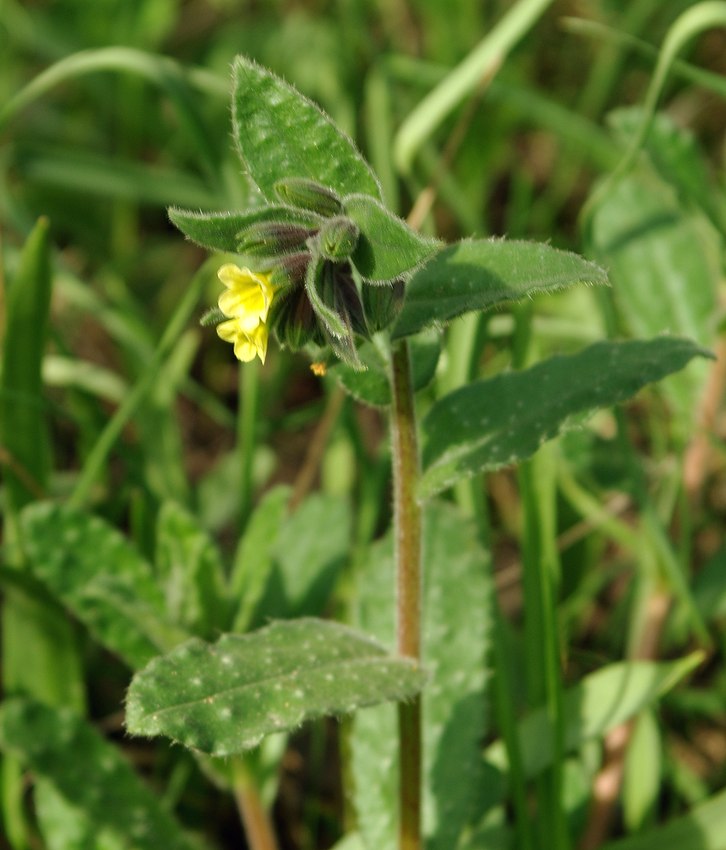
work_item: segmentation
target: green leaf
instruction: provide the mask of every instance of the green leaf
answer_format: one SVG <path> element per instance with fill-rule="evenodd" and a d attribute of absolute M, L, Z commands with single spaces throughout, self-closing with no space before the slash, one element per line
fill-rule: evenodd
<path fill-rule="evenodd" d="M 664 332 L 691 337 L 703 345 L 711 345 L 715 338 L 714 316 L 722 273 L 722 241 L 703 214 L 692 206 L 683 203 L 677 188 L 667 183 L 647 164 L 641 164 L 617 182 L 594 208 L 591 228 L 592 248 L 596 257 L 608 266 L 616 303 L 628 331 L 637 337 L 652 336 Z M 684 438 L 689 437 L 707 371 L 707 364 L 700 364 L 694 368 L 665 382 L 663 391 L 676 410 L 676 428 Z"/>
<path fill-rule="evenodd" d="M 4 451 L 12 462 L 4 464 L 3 474 L 6 498 L 10 510 L 17 511 L 45 489 L 50 467 L 50 448 L 42 389 L 41 367 L 45 348 L 51 290 L 49 227 L 47 219 L 40 219 L 23 247 L 17 272 L 8 289 L 2 355 L 2 377 L 0 385 L 0 440 Z"/>
<path fill-rule="evenodd" d="M 468 385 L 444 397 L 433 406 L 423 421 L 423 473 L 419 494 L 428 497 L 450 486 L 459 479 L 518 462 L 534 453 L 542 443 L 576 424 L 583 416 L 598 408 L 612 405 L 628 399 L 644 386 L 682 368 L 694 357 L 713 356 L 689 340 L 664 337 L 648 341 L 599 342 L 574 355 L 554 357 L 523 371 L 504 374 Z"/>
<path fill-rule="evenodd" d="M 647 826 L 657 810 L 661 792 L 661 783 L 663 772 L 663 748 L 658 723 L 653 711 L 645 710 L 637 717 L 629 743 L 625 760 L 622 801 L 624 821 L 628 832 L 637 832 Z"/>
<path fill-rule="evenodd" d="M 233 68 L 234 91 L 232 109 L 233 131 L 239 154 L 252 179 L 269 201 L 275 197 L 274 185 L 285 178 L 308 178 L 345 196 L 354 193 L 364 193 L 380 199 L 381 193 L 377 179 L 350 139 L 338 129 L 331 119 L 322 110 L 284 81 L 245 57 L 237 56 Z"/>
<path fill-rule="evenodd" d="M 349 394 L 359 401 L 375 407 L 387 407 L 390 403 L 390 393 L 389 366 L 385 357 L 379 348 L 373 343 L 365 343 L 357 350 L 365 370 L 356 370 L 343 363 L 336 364 L 330 370 Z M 441 352 L 441 335 L 436 331 L 427 331 L 418 335 L 410 341 L 410 349 L 412 364 L 412 377 L 414 392 L 428 385 L 434 376 Z"/>
<path fill-rule="evenodd" d="M 675 818 L 662 826 L 654 827 L 644 833 L 601 845 L 601 850 L 686 850 L 724 850 L 726 844 L 726 791 L 721 791 L 702 803 L 696 806 L 686 815 Z"/>
<path fill-rule="evenodd" d="M 645 151 L 649 162 L 664 182 L 677 191 L 684 212 L 689 204 L 694 204 L 702 210 L 704 214 L 722 233 L 726 233 L 726 203 L 708 168 L 708 161 L 691 131 L 675 123 L 667 113 L 661 112 L 654 115 L 645 143 Z M 616 109 L 607 116 L 609 126 L 624 147 L 632 141 L 639 129 L 643 119 L 643 109 L 638 106 Z"/>
<path fill-rule="evenodd" d="M 128 844 L 125 839 L 106 830 L 99 830 L 96 824 L 92 823 L 86 815 L 58 792 L 50 781 L 36 775 L 33 793 L 34 809 L 38 825 L 38 829 L 44 840 L 44 850 L 126 850 Z"/>
<path fill-rule="evenodd" d="M 578 284 L 607 284 L 607 275 L 602 269 L 575 254 L 556 249 L 544 244 L 497 239 L 462 241 L 441 252 L 415 273 L 407 285 L 404 306 L 392 333 L 394 339 L 414 334 L 425 327 L 442 324 L 467 312 L 489 309 L 506 302 L 516 301 L 540 292 L 552 292 Z"/>
<path fill-rule="evenodd" d="M 50 783 L 63 801 L 73 808 L 76 818 L 75 828 L 81 830 L 88 840 L 86 847 L 120 847 L 129 850 L 157 850 L 162 847 L 172 850 L 190 850 L 199 846 L 185 836 L 166 808 L 140 780 L 115 747 L 109 744 L 85 721 L 69 709 L 55 709 L 40 703 L 22 699 L 12 699 L 0 706 L 0 748 L 17 756 L 38 776 Z"/>
<path fill-rule="evenodd" d="M 671 662 L 632 661 L 611 664 L 587 676 L 579 683 L 566 691 L 563 708 L 565 723 L 564 752 L 576 752 L 585 742 L 602 738 L 608 731 L 627 721 L 643 709 L 654 704 L 701 663 L 704 657 L 698 652 Z M 552 764 L 554 731 L 547 707 L 541 707 L 519 722 L 519 748 L 522 759 L 522 770 L 527 779 L 535 776 Z M 508 769 L 506 750 L 502 741 L 497 741 L 486 749 L 484 755 L 486 762 L 504 772 Z"/>
<path fill-rule="evenodd" d="M 196 634 L 207 636 L 222 626 L 226 612 L 224 597 L 224 570 L 218 550 L 194 517 L 176 502 L 167 501 L 162 505 L 158 515 L 155 565 L 166 599 L 166 611 L 170 619 Z"/>
<path fill-rule="evenodd" d="M 424 675 L 413 661 L 389 656 L 378 643 L 337 623 L 310 619 L 277 622 L 249 635 L 224 634 L 214 646 L 194 638 L 163 657 L 156 658 L 133 679 L 127 695 L 127 726 L 129 733 L 148 736 L 165 735 L 188 747 L 217 756 L 231 755 L 256 746 L 265 734 L 297 728 L 304 720 L 322 716 L 344 714 L 375 703 L 410 698 L 422 688 Z"/>
<path fill-rule="evenodd" d="M 267 492 L 256 508 L 247 525 L 243 537 L 238 546 L 235 556 L 229 583 L 232 598 L 240 600 L 233 624 L 232 630 L 236 632 L 245 632 L 251 627 L 255 613 L 263 596 L 274 566 L 273 552 L 279 531 L 286 518 L 291 492 L 290 487 L 278 486 Z"/>
<path fill-rule="evenodd" d="M 186 637 L 187 633 L 169 623 L 165 614 L 165 601 L 150 567 L 131 544 L 111 526 L 102 520 L 79 511 L 50 503 L 37 503 L 26 508 L 20 516 L 28 559 L 33 572 L 76 617 L 83 622 L 101 643 L 122 657 L 132 668 L 141 666 L 160 652 L 167 650 Z"/>
<path fill-rule="evenodd" d="M 204 213 L 174 208 L 169 209 L 168 214 L 171 221 L 187 238 L 207 249 L 233 253 L 238 252 L 239 235 L 242 230 L 254 224 L 265 222 L 282 222 L 305 225 L 313 227 L 321 221 L 314 213 L 279 204 L 272 204 L 248 211 Z"/>
<path fill-rule="evenodd" d="M 463 832 L 478 817 L 480 784 L 486 767 L 480 756 L 480 742 L 487 730 L 486 663 L 489 642 L 491 585 L 487 576 L 487 557 L 477 542 L 473 525 L 451 506 L 441 503 L 429 507 L 424 518 L 423 664 L 432 673 L 423 693 L 424 791 L 426 846 L 430 850 L 447 850 L 456 846 Z M 397 800 L 397 732 L 395 710 L 389 705 L 358 713 L 354 719 L 351 742 L 354 794 L 358 826 L 368 848 L 394 848 Z M 391 538 L 371 548 L 358 589 L 360 625 L 386 643 L 395 643 L 394 603 L 391 592 L 395 570 Z"/>
<path fill-rule="evenodd" d="M 366 195 L 359 194 L 346 197 L 343 203 L 346 215 L 356 224 L 360 232 L 357 246 L 352 255 L 352 261 L 359 272 L 366 280 L 383 282 L 397 278 L 419 266 L 443 246 L 440 241 L 425 238 L 414 231 L 401 219 L 389 212 L 380 202 Z"/>
<path fill-rule="evenodd" d="M 288 618 L 305 615 L 322 615 L 334 589 L 336 580 L 350 550 L 352 518 L 348 501 L 339 497 L 318 493 L 310 496 L 292 513 L 280 527 L 273 548 L 274 567 L 272 584 L 279 592 L 263 596 L 256 620 L 282 617 Z"/>

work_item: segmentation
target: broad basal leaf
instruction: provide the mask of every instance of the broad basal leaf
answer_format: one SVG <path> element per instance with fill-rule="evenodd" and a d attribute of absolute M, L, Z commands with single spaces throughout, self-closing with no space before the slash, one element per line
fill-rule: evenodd
<path fill-rule="evenodd" d="M 200 847 L 185 835 L 166 808 L 137 776 L 115 747 L 106 742 L 88 723 L 69 709 L 56 709 L 37 702 L 18 698 L 7 701 L 0 708 L 0 749 L 17 757 L 36 775 L 52 785 L 57 794 L 74 810 L 74 829 L 86 835 L 88 847 L 121 847 L 130 850 L 157 850 L 162 847 L 172 850 L 191 850 Z"/>
<path fill-rule="evenodd" d="M 381 194 L 377 179 L 350 139 L 341 132 L 324 112 L 287 83 L 247 58 L 240 56 L 235 61 L 233 69 L 234 87 L 232 110 L 234 135 L 241 158 L 251 177 L 270 202 L 275 198 L 274 184 L 285 178 L 308 178 L 343 195 L 361 193 L 380 198 Z"/>
<path fill-rule="evenodd" d="M 445 489 L 459 479 L 519 461 L 533 454 L 542 443 L 574 424 L 573 418 L 628 399 L 644 386 L 682 368 L 693 358 L 712 355 L 691 341 L 677 338 L 662 337 L 647 341 L 609 342 L 597 343 L 574 355 L 554 357 L 523 371 L 503 374 L 468 385 L 444 397 L 432 407 L 422 424 L 424 472 L 419 493 L 425 498 Z"/>
<path fill-rule="evenodd" d="M 165 735 L 191 748 L 217 756 L 231 755 L 256 746 L 265 734 L 297 728 L 304 720 L 316 717 L 350 713 L 366 705 L 409 698 L 421 689 L 425 676 L 412 660 L 392 657 L 374 640 L 337 623 L 312 619 L 280 621 L 249 635 L 224 634 L 215 645 L 194 639 L 154 661 L 134 677 L 127 696 L 127 727 L 130 733 L 149 736 Z"/>
<path fill-rule="evenodd" d="M 321 220 L 314 213 L 279 204 L 272 204 L 255 209 L 244 211 L 214 212 L 209 213 L 190 211 L 172 207 L 168 212 L 170 220 L 187 238 L 207 249 L 234 253 L 238 251 L 239 236 L 240 232 L 251 225 L 264 222 L 286 222 L 314 227 Z"/>
<path fill-rule="evenodd" d="M 360 231 L 357 246 L 352 256 L 352 261 L 362 276 L 368 280 L 381 282 L 397 278 L 419 266 L 441 248 L 441 242 L 425 238 L 411 229 L 405 222 L 388 211 L 381 203 L 366 195 L 352 195 L 344 199 L 343 203 L 346 215 L 355 223 Z"/>
<path fill-rule="evenodd" d="M 392 333 L 393 339 L 413 334 L 430 325 L 440 325 L 467 312 L 489 309 L 505 302 L 515 301 L 539 292 L 551 292 L 578 284 L 607 284 L 607 275 L 602 269 L 575 254 L 556 249 L 544 244 L 497 239 L 462 241 L 441 252 L 415 273 L 406 286 L 406 296 L 402 311 Z"/>
<path fill-rule="evenodd" d="M 99 518 L 55 504 L 39 503 L 24 509 L 21 519 L 28 561 L 33 572 L 76 617 L 83 622 L 101 643 L 118 654 L 132 667 L 140 667 L 158 653 L 169 649 L 188 635 L 170 622 L 166 615 L 164 598 L 150 567 L 136 550 L 119 532 Z"/>

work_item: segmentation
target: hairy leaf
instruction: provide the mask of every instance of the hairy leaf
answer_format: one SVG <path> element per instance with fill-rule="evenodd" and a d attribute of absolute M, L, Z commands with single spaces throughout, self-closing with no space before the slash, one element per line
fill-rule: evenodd
<path fill-rule="evenodd" d="M 127 696 L 127 727 L 130 733 L 148 736 L 165 735 L 191 748 L 217 756 L 233 755 L 257 745 L 265 734 L 297 728 L 304 720 L 331 714 L 344 714 L 379 702 L 409 698 L 421 689 L 425 676 L 413 661 L 388 655 L 380 644 L 368 637 L 333 622 L 309 619 L 280 621 L 249 635 L 224 634 L 215 645 L 195 639 L 156 659 L 134 677 Z"/>
<path fill-rule="evenodd" d="M 395 279 L 419 266 L 441 248 L 441 242 L 425 238 L 414 231 L 401 219 L 391 213 L 378 201 L 366 195 L 350 195 L 343 202 L 346 215 L 356 224 L 360 232 L 357 246 L 352 256 L 352 261 L 362 276 L 368 280 L 381 282 Z"/>
<path fill-rule="evenodd" d="M 49 503 L 38 503 L 25 509 L 21 516 L 29 563 L 34 573 L 77 618 L 82 621 L 102 644 L 118 654 L 132 667 L 142 666 L 158 653 L 169 649 L 188 635 L 172 624 L 166 616 L 164 598 L 150 567 L 136 550 L 119 532 L 102 520 L 80 511 Z"/>
<path fill-rule="evenodd" d="M 238 56 L 233 67 L 234 89 L 232 111 L 234 136 L 240 156 L 251 177 L 269 201 L 275 198 L 275 184 L 286 178 L 308 178 L 343 195 L 360 192 L 380 199 L 381 193 L 377 179 L 350 139 L 342 133 L 324 112 L 290 85 L 246 57 Z"/>
<path fill-rule="evenodd" d="M 544 244 L 497 239 L 462 241 L 441 252 L 415 273 L 407 285 L 404 306 L 392 333 L 393 339 L 407 336 L 431 325 L 441 325 L 467 312 L 490 309 L 503 303 L 519 300 L 539 292 L 552 292 L 578 284 L 607 284 L 607 275 L 602 269 L 575 254 L 556 249 Z"/>
<path fill-rule="evenodd" d="M 254 224 L 270 222 L 283 222 L 314 227 L 321 219 L 313 213 L 278 204 L 270 205 L 245 211 L 236 211 L 205 213 L 174 208 L 170 208 L 168 212 L 170 220 L 187 238 L 207 249 L 234 253 L 238 251 L 239 237 L 240 232 Z"/>
<path fill-rule="evenodd" d="M 693 358 L 712 355 L 691 341 L 677 338 L 663 337 L 648 341 L 599 342 L 574 355 L 554 357 L 525 370 L 504 374 L 468 385 L 444 397 L 433 406 L 422 423 L 424 472 L 420 490 L 422 497 L 430 496 L 452 485 L 456 480 L 519 461 L 533 454 L 542 443 L 575 424 L 575 419 L 601 407 L 609 406 L 628 399 L 644 386 L 682 368 Z"/>
<path fill-rule="evenodd" d="M 109 744 L 84 720 L 69 709 L 56 709 L 37 702 L 17 698 L 5 702 L 0 709 L 0 748 L 15 755 L 37 775 L 50 784 L 59 797 L 73 808 L 75 816 L 73 828 L 88 840 L 87 847 L 111 846 L 137 850 L 157 850 L 162 847 L 172 850 L 191 850 L 199 846 L 186 836 L 164 806 L 141 781 L 116 748 Z"/>

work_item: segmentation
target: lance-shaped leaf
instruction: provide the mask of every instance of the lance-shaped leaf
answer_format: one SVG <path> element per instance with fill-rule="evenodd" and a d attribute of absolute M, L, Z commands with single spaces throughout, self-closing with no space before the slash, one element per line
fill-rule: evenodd
<path fill-rule="evenodd" d="M 462 478 L 519 461 L 533 454 L 542 443 L 575 424 L 575 417 L 624 401 L 644 386 L 682 368 L 695 356 L 713 356 L 689 340 L 664 337 L 646 341 L 610 342 L 597 343 L 574 355 L 554 357 L 523 371 L 504 374 L 468 385 L 444 397 L 432 407 L 422 424 L 424 437 L 423 458 L 424 472 L 419 493 L 424 497 L 435 494 Z"/>
<path fill-rule="evenodd" d="M 336 623 L 307 618 L 278 622 L 248 635 L 224 634 L 215 645 L 194 639 L 152 662 L 134 677 L 127 696 L 127 726 L 129 733 L 148 736 L 165 735 L 185 746 L 217 756 L 231 755 L 256 746 L 265 734 L 296 728 L 308 718 L 351 713 L 364 706 L 410 698 L 421 689 L 425 675 L 413 660 L 389 656 L 382 646 L 369 637 Z"/>
<path fill-rule="evenodd" d="M 388 211 L 381 203 L 366 195 L 353 195 L 344 200 L 345 213 L 357 226 L 360 232 L 357 246 L 352 256 L 352 261 L 362 276 L 371 281 L 389 281 L 413 270 L 431 257 L 443 244 L 438 241 L 425 238 L 411 229 L 405 222 Z"/>
<path fill-rule="evenodd" d="M 461 242 L 441 252 L 415 273 L 407 285 L 405 303 L 392 333 L 393 339 L 413 334 L 430 325 L 440 325 L 467 312 L 489 309 L 505 302 L 515 301 L 540 292 L 552 292 L 578 284 L 607 284 L 607 275 L 601 268 L 577 255 L 539 243 L 492 239 Z"/>
<path fill-rule="evenodd" d="M 251 210 L 206 213 L 190 211 L 171 207 L 168 212 L 170 220 L 187 238 L 205 248 L 216 251 L 237 252 L 240 239 L 240 233 L 252 225 L 273 222 L 296 224 L 312 227 L 317 226 L 321 219 L 314 213 L 281 204 L 274 204 Z"/>
<path fill-rule="evenodd" d="M 198 850 L 199 845 L 186 836 L 163 804 L 138 777 L 116 748 L 107 742 L 82 718 L 69 709 L 56 709 L 37 702 L 18 698 L 7 701 L 0 708 L 0 749 L 17 756 L 38 777 L 49 783 L 57 794 L 74 811 L 74 829 L 85 837 L 84 847 L 117 847 L 138 850 L 157 850 L 162 847 L 172 850 Z"/>
<path fill-rule="evenodd" d="M 275 184 L 287 178 L 307 178 L 333 190 L 343 196 L 354 193 L 364 193 L 380 199 L 381 193 L 377 179 L 353 143 L 322 110 L 284 81 L 245 57 L 239 56 L 235 61 L 233 69 L 234 90 L 232 107 L 233 131 L 239 154 L 251 177 L 266 197 L 271 200 L 275 197 Z"/>
<path fill-rule="evenodd" d="M 140 667 L 158 653 L 167 650 L 186 637 L 186 632 L 171 624 L 166 614 L 164 597 L 151 569 L 138 552 L 119 532 L 99 518 L 62 506 L 49 503 L 37 503 L 23 510 L 21 521 L 28 560 L 32 571 L 73 614 L 84 623 L 101 643 L 120 656 L 132 667 Z"/>

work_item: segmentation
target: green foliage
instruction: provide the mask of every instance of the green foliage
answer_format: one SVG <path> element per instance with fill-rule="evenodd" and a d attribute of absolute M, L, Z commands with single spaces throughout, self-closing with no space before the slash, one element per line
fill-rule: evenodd
<path fill-rule="evenodd" d="M 607 665 L 585 677 L 565 693 L 563 708 L 566 729 L 564 747 L 566 753 L 575 753 L 588 742 L 601 739 L 606 733 L 633 718 L 641 711 L 653 705 L 688 675 L 702 662 L 702 655 L 696 654 L 670 662 L 629 661 Z M 535 776 L 552 764 L 554 754 L 552 720 L 546 708 L 542 706 L 518 723 L 519 751 L 523 759 L 521 769 L 527 777 Z M 492 766 L 503 771 L 508 769 L 506 749 L 502 741 L 497 741 L 485 749 L 484 758 Z"/>
<path fill-rule="evenodd" d="M 576 255 L 541 244 L 504 240 L 472 240 L 460 242 L 442 251 L 417 272 L 407 284 L 404 306 L 392 333 L 393 338 L 405 337 L 432 325 L 439 326 L 468 312 L 491 309 L 504 303 L 519 300 L 540 292 L 553 292 L 578 284 L 606 284 L 608 278 L 602 269 Z"/>
<path fill-rule="evenodd" d="M 439 502 L 429 506 L 424 520 L 423 663 L 430 676 L 423 693 L 425 815 L 428 848 L 452 848 L 477 817 L 485 766 L 478 745 L 488 728 L 486 686 L 488 679 L 486 660 L 490 638 L 491 585 L 487 573 L 487 555 L 476 543 L 473 526 L 454 507 Z M 394 711 L 387 705 L 357 714 L 354 721 L 352 766 L 357 818 L 367 848 L 394 846 L 396 814 L 396 728 Z M 395 633 L 395 610 L 386 581 L 394 569 L 392 540 L 388 539 L 373 547 L 361 571 L 357 596 L 358 620 L 362 628 L 392 645 Z M 459 789 L 455 795 L 450 792 L 453 784 Z"/>
<path fill-rule="evenodd" d="M 41 703 L 17 698 L 0 705 L 0 749 L 18 756 L 36 775 L 49 783 L 64 805 L 72 808 L 72 817 L 62 828 L 73 832 L 52 836 L 51 842 L 67 841 L 62 846 L 127 848 L 137 850 L 159 847 L 160 843 L 172 850 L 191 850 L 200 846 L 186 836 L 161 801 L 155 797 L 120 753 L 84 720 L 68 708 L 54 709 Z"/>
<path fill-rule="evenodd" d="M 202 213 L 174 208 L 169 209 L 169 217 L 173 224 L 191 240 L 205 248 L 218 251 L 231 252 L 238 251 L 241 235 L 244 230 L 255 224 L 271 222 L 281 222 L 312 226 L 319 222 L 319 217 L 312 213 L 297 209 L 293 207 L 273 204 L 259 209 L 241 212 Z"/>
<path fill-rule="evenodd" d="M 118 531 L 100 519 L 70 508 L 48 503 L 40 503 L 26 508 L 21 517 L 30 568 L 77 618 L 85 623 L 98 640 L 120 656 L 133 668 L 142 666 L 161 651 L 168 649 L 185 638 L 187 633 L 174 624 L 167 616 L 164 597 L 150 566 Z"/>
<path fill-rule="evenodd" d="M 7 320 L 3 342 L 2 371 L 0 387 L 0 437 L 3 447 L 12 460 L 4 477 L 8 508 L 17 511 L 46 487 L 50 466 L 50 445 L 43 410 L 41 367 L 46 339 L 51 291 L 49 222 L 40 219 L 25 244 L 17 272 L 9 288 L 6 305 Z"/>
<path fill-rule="evenodd" d="M 408 699 L 420 690 L 425 678 L 415 661 L 389 656 L 378 642 L 332 622 L 308 619 L 277 622 L 249 635 L 224 635 L 213 645 L 195 639 L 156 659 L 134 677 L 126 699 L 126 727 L 131 734 L 151 736 L 163 734 L 191 748 L 217 756 L 232 755 L 258 745 L 263 735 L 297 728 L 304 720 L 329 714 L 345 714 L 382 701 Z"/>
<path fill-rule="evenodd" d="M 317 723 L 294 739 L 277 732 L 246 754 L 214 759 L 193 748 L 233 753 L 274 729 L 413 693 L 422 687 L 424 843 L 428 850 L 566 850 L 586 841 L 606 736 L 624 723 L 634 728 L 610 831 L 598 841 L 610 850 L 715 849 L 724 844 L 723 771 L 688 751 L 722 722 L 724 597 L 720 371 L 699 357 L 720 348 L 726 203 L 719 168 L 726 85 L 713 67 L 713 38 L 694 37 L 726 21 L 723 2 L 601 4 L 554 28 L 547 0 L 486 4 L 424 0 L 403 17 L 382 4 L 253 4 L 205 3 L 203 25 L 178 1 L 60 3 L 4 3 L 0 98 L 0 219 L 5 299 L 0 420 L 4 528 L 2 688 L 7 700 L 0 710 L 0 823 L 11 850 L 189 846 L 172 813 L 205 833 L 209 846 L 228 847 L 232 791 L 252 850 L 267 850 L 256 829 L 275 800 L 281 758 L 305 794 L 283 793 L 275 812 L 283 843 L 311 849 L 388 850 L 397 844 L 399 749 L 394 705 L 368 707 L 340 725 Z M 196 315 L 215 325 L 219 255 L 201 267 L 197 245 L 270 276 L 275 292 L 268 319 L 271 345 L 264 368 L 234 368 L 211 331 L 194 328 Z M 127 672 L 97 650 L 106 648 L 139 673 L 129 696 L 129 720 L 192 749 L 145 743 L 143 767 L 163 794 L 163 807 L 119 756 L 127 741 L 105 742 L 81 716 L 119 717 Z M 453 484 L 446 501 L 427 505 L 423 519 L 423 656 L 419 666 L 383 649 L 402 644 L 407 567 L 415 558 L 417 502 Z M 662 388 L 625 407 L 584 418 L 670 372 Z M 642 107 L 603 114 L 624 101 L 637 102 L 650 65 L 655 69 Z M 573 353 L 604 335 L 648 337 L 648 343 L 604 343 Z M 332 623 L 291 617 L 353 620 L 382 643 Z M 139 694 L 163 708 L 139 718 Z M 302 646 L 311 633 L 319 643 L 311 666 Z M 293 353 L 303 349 L 315 361 L 313 378 Z M 536 453 L 521 471 L 490 472 Z M 235 67 L 230 145 L 228 68 Z M 361 410 L 337 391 L 338 383 L 354 398 L 380 410 Z M 416 433 L 424 436 L 422 480 L 417 467 Z M 183 702 L 198 677 L 205 694 Z M 541 442 L 563 432 L 567 438 L 538 452 Z M 409 732 L 415 701 L 400 713 Z"/>
<path fill-rule="evenodd" d="M 162 586 L 165 598 L 165 611 L 172 621 L 181 625 L 194 634 L 211 635 L 227 618 L 227 605 L 223 566 L 218 550 L 193 515 L 176 503 L 167 501 L 161 507 L 157 524 L 155 563 L 155 573 Z"/>
<path fill-rule="evenodd" d="M 251 178 L 269 202 L 275 197 L 275 185 L 286 178 L 308 178 L 343 195 L 360 192 L 378 198 L 380 191 L 377 179 L 352 143 L 319 108 L 273 74 L 245 57 L 237 57 L 233 67 L 234 88 L 233 101 L 233 131 L 238 150 Z"/>
<path fill-rule="evenodd" d="M 466 386 L 443 398 L 430 410 L 422 424 L 424 438 L 423 455 L 424 474 L 421 483 L 421 495 L 428 496 L 437 493 L 464 477 L 517 462 L 534 453 L 541 444 L 563 430 L 576 426 L 580 417 L 598 408 L 622 402 L 646 385 L 682 368 L 695 357 L 713 356 L 694 343 L 683 339 L 662 337 L 649 341 L 599 342 L 577 354 L 552 358 L 523 371 L 504 374 Z"/>
<path fill-rule="evenodd" d="M 356 399 L 369 405 L 377 407 L 387 407 L 391 400 L 388 357 L 373 342 L 360 347 L 358 354 L 365 368 L 361 370 L 352 368 L 344 363 L 335 364 L 332 370 L 335 376 L 346 390 Z M 440 335 L 434 331 L 426 331 L 419 334 L 411 340 L 412 360 L 412 380 L 415 391 L 422 389 L 430 383 L 434 376 L 441 351 Z"/>
<path fill-rule="evenodd" d="M 706 190 L 697 151 L 684 133 L 678 131 L 662 117 L 649 136 L 648 157 L 616 182 L 592 209 L 591 236 L 595 255 L 608 267 L 616 303 L 621 312 L 624 326 L 635 336 L 650 336 L 665 332 L 688 336 L 708 347 L 714 343 L 717 288 L 722 274 L 723 236 L 714 230 L 712 221 L 718 214 L 716 194 Z M 700 365 L 664 382 L 664 391 L 676 407 L 678 426 L 684 436 L 690 431 L 704 379 L 706 364 Z M 633 117 L 628 112 L 612 117 L 616 130 L 627 136 Z"/>
<path fill-rule="evenodd" d="M 352 259 L 357 269 L 365 279 L 376 282 L 388 281 L 410 272 L 432 256 L 442 245 L 437 241 L 424 238 L 412 230 L 400 219 L 393 215 L 377 200 L 366 195 L 352 195 L 345 198 L 343 203 L 346 215 L 356 224 L 360 232 L 360 237 Z"/>

